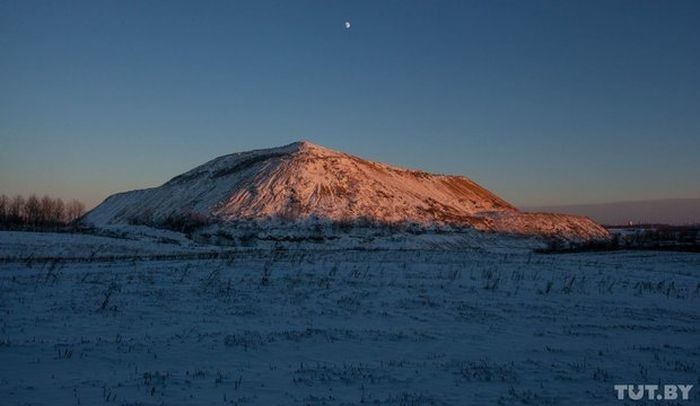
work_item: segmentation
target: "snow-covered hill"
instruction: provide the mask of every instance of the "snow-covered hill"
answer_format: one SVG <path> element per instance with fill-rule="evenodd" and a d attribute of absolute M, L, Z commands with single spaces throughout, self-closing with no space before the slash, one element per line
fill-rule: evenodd
<path fill-rule="evenodd" d="M 605 238 L 607 231 L 587 218 L 576 216 L 522 213 L 505 201 L 466 177 L 429 174 L 421 171 L 404 169 L 366 160 L 304 141 L 276 148 L 230 154 L 215 159 L 176 177 L 159 187 L 112 195 L 85 217 L 85 222 L 99 227 L 117 224 L 141 223 L 158 225 L 176 219 L 199 219 L 208 223 L 226 224 L 235 221 L 276 222 L 282 221 L 297 225 L 322 222 L 348 222 L 367 221 L 377 224 L 416 224 L 429 227 L 463 227 L 514 234 L 551 235 L 577 239 Z"/>

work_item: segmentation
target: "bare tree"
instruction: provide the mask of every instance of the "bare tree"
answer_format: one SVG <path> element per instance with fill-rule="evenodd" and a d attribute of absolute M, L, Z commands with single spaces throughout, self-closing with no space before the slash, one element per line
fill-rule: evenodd
<path fill-rule="evenodd" d="M 25 211 L 26 223 L 32 226 L 36 226 L 40 223 L 42 215 L 42 206 L 40 201 L 35 194 L 31 194 L 27 199 L 25 206 Z"/>
<path fill-rule="evenodd" d="M 71 223 L 75 221 L 80 218 L 84 214 L 85 208 L 83 203 L 73 198 L 67 205 L 66 210 L 66 222 Z"/>
<path fill-rule="evenodd" d="M 10 199 L 5 195 L 0 195 L 0 226 L 9 227 L 18 227 L 23 228 L 27 226 L 35 229 L 39 229 L 43 227 L 57 227 L 65 225 L 78 219 L 85 213 L 85 206 L 80 201 L 73 199 L 67 204 L 60 198 L 55 198 L 45 195 L 40 199 L 33 193 L 26 199 L 21 195 L 17 195 Z"/>
<path fill-rule="evenodd" d="M 52 216 L 53 210 L 53 200 L 49 195 L 44 195 L 40 201 L 40 207 L 39 216 L 36 222 L 40 225 L 48 225 L 53 222 Z"/>
<path fill-rule="evenodd" d="M 25 217 L 25 201 L 24 197 L 20 195 L 16 195 L 11 201 L 9 206 L 8 221 L 11 223 L 18 224 L 22 222 Z"/>
<path fill-rule="evenodd" d="M 0 221 L 2 224 L 6 224 L 8 220 L 9 210 L 9 198 L 5 195 L 4 194 L 0 196 Z"/>
<path fill-rule="evenodd" d="M 66 217 L 65 204 L 61 198 L 56 198 L 53 202 L 51 216 L 54 223 L 58 225 L 66 223 Z"/>

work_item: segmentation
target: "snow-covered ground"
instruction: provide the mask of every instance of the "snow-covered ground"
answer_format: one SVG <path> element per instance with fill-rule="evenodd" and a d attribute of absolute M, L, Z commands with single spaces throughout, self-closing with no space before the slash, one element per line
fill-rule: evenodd
<path fill-rule="evenodd" d="M 540 255 L 521 250 L 478 250 L 382 249 L 368 250 L 219 248 L 216 258 L 196 257 L 205 247 L 151 238 L 146 242 L 92 236 L 0 232 L 0 404 L 88 405 L 233 404 L 267 405 L 286 404 L 617 404 L 613 384 L 694 384 L 689 403 L 698 402 L 700 381 L 700 254 L 634 252 Z"/>
<path fill-rule="evenodd" d="M 110 230 L 104 231 L 104 235 L 92 235 L 65 233 L 52 233 L 13 231 L 0 231 L 0 258 L 17 258 L 21 259 L 55 257 L 81 257 L 85 258 L 105 256 L 163 254 L 181 253 L 205 250 L 211 250 L 212 246 L 197 245 L 184 238 L 182 234 L 169 231 L 137 226 L 130 226 L 128 232 L 115 227 Z"/>

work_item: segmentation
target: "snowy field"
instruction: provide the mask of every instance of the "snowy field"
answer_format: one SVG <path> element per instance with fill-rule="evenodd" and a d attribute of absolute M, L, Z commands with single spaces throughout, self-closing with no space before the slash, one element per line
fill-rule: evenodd
<path fill-rule="evenodd" d="M 146 245 L 104 237 L 0 232 L 0 405 L 135 405 L 214 404 L 269 405 L 285 404 L 342 405 L 369 403 L 397 405 L 488 404 L 618 404 L 613 384 L 695 384 L 689 403 L 698 403 L 700 382 L 700 254 L 634 252 L 540 255 L 516 249 L 511 252 L 415 250 L 219 250 L 215 257 L 191 255 L 204 249 L 150 240 Z"/>

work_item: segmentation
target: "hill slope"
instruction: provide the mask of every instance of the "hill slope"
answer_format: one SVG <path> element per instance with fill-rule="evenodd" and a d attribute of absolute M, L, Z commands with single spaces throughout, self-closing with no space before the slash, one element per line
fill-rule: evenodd
<path fill-rule="evenodd" d="M 455 226 L 518 234 L 557 235 L 569 238 L 601 238 L 607 235 L 606 231 L 585 217 L 522 213 L 502 199 L 465 177 L 429 174 L 425 172 L 398 168 L 335 151 L 307 142 L 298 142 L 282 147 L 231 154 L 217 158 L 172 179 L 160 187 L 112 195 L 87 215 L 85 221 L 98 226 L 135 222 L 158 224 L 174 217 L 196 216 L 220 223 L 244 220 L 261 222 L 282 220 L 297 224 L 306 222 L 367 220 L 377 223 L 415 223 L 426 226 Z"/>

